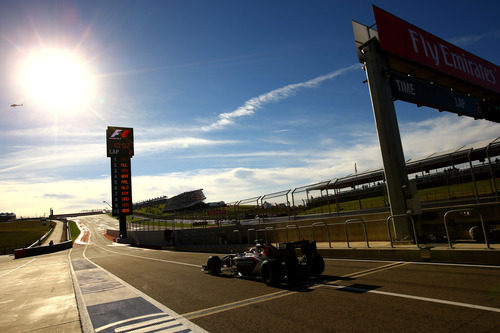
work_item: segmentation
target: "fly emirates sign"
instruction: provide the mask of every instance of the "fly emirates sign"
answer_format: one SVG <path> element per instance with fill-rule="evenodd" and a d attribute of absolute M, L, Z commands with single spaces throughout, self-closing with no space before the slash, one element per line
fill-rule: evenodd
<path fill-rule="evenodd" d="M 500 94 L 500 67 L 493 64 L 470 53 L 408 23 L 377 7 L 373 6 L 374 13 L 378 31 L 381 49 L 392 54 L 431 68 L 464 81 Z"/>

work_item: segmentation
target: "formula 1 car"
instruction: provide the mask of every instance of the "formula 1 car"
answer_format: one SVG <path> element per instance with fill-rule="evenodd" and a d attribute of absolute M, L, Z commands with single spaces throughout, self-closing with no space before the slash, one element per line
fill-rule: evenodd
<path fill-rule="evenodd" d="M 303 276 L 318 277 L 323 273 L 325 265 L 322 256 L 317 252 L 316 242 L 311 242 L 307 240 L 302 241 L 281 243 L 276 247 L 270 244 L 265 244 L 260 241 L 256 241 L 256 246 L 243 253 L 227 255 L 221 258 L 217 256 L 212 256 L 208 258 L 207 264 L 202 266 L 202 270 L 207 272 L 213 275 L 217 275 L 222 272 L 228 272 L 234 276 L 241 277 L 259 278 L 264 281 L 267 285 L 274 286 L 282 282 L 292 283 Z M 295 249 L 300 248 L 303 254 L 302 258 L 299 261 Z"/>

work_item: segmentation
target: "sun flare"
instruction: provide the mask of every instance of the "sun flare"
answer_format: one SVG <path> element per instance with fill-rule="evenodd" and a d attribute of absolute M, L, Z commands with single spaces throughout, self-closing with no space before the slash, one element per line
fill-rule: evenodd
<path fill-rule="evenodd" d="M 77 112 L 87 107 L 94 97 L 95 84 L 92 73 L 83 58 L 76 54 L 70 51 L 61 49 L 51 49 L 30 53 L 24 60 L 21 66 L 21 84 L 23 87 L 27 104 L 32 104 L 36 107 L 40 107 L 58 114 L 63 113 L 65 114 Z"/>

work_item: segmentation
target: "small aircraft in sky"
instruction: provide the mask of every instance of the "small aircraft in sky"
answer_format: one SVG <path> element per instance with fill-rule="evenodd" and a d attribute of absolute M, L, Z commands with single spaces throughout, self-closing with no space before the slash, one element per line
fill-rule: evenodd
<path fill-rule="evenodd" d="M 23 104 L 11 104 L 10 107 L 18 107 L 23 106 Z"/>

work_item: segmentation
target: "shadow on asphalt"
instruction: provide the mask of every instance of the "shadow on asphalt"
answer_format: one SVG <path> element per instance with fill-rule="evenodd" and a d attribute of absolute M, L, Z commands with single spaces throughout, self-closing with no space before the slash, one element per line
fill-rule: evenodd
<path fill-rule="evenodd" d="M 318 284 L 322 284 L 331 282 L 336 281 L 352 281 L 356 279 L 351 277 L 346 277 L 326 275 L 322 275 L 316 278 L 309 277 L 300 279 L 300 278 L 294 281 L 286 282 L 281 282 L 279 285 L 269 286 L 278 289 L 287 290 L 297 292 L 309 292 L 314 291 L 312 287 Z M 235 276 L 231 274 L 225 273 L 221 273 L 216 276 L 217 278 L 234 279 L 240 279 L 265 284 L 259 277 L 239 276 Z M 350 291 L 349 289 L 344 291 Z M 380 287 L 375 287 L 375 289 Z"/>

